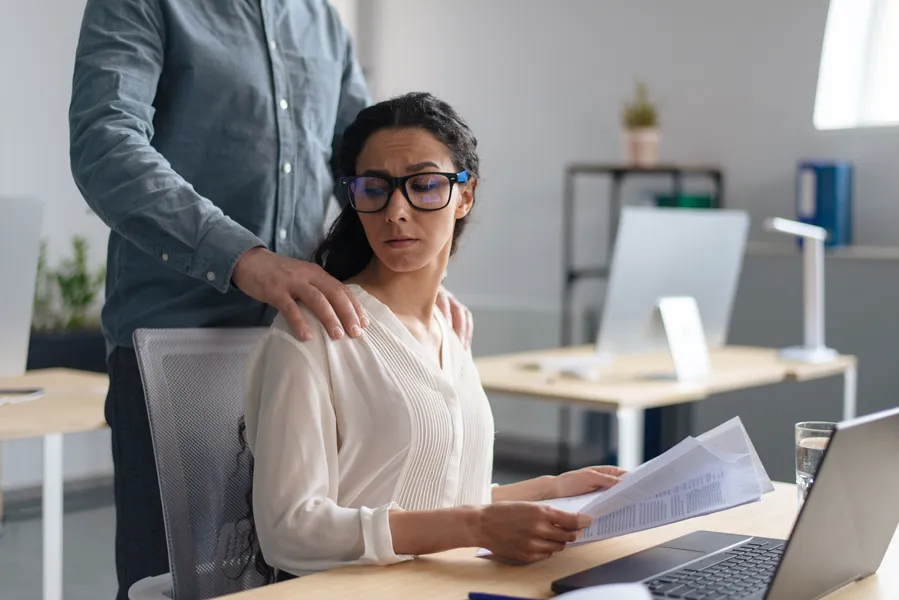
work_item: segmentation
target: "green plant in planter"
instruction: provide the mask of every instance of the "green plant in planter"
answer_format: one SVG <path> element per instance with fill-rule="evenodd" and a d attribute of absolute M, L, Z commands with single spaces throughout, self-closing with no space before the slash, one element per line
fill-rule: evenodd
<path fill-rule="evenodd" d="M 55 273 L 65 320 L 64 328 L 70 330 L 96 329 L 96 318 L 90 315 L 90 311 L 105 280 L 105 267 L 101 267 L 96 273 L 91 273 L 87 263 L 88 243 L 84 237 L 76 235 L 73 239 L 73 257 L 64 261 L 61 268 Z"/>
<path fill-rule="evenodd" d="M 37 331 L 67 331 L 94 330 L 99 328 L 99 320 L 92 310 L 105 281 L 105 266 L 93 273 L 88 264 L 88 242 L 83 236 L 74 236 L 72 242 L 72 256 L 63 261 L 58 269 L 52 270 L 47 267 L 46 242 L 42 242 L 38 265 L 38 274 L 34 302 L 32 328 Z"/>
<path fill-rule="evenodd" d="M 36 331 L 44 331 L 56 329 L 56 317 L 53 312 L 53 301 L 52 278 L 47 268 L 47 241 L 42 240 L 40 246 L 32 318 L 32 329 Z"/>
<path fill-rule="evenodd" d="M 623 112 L 623 122 L 625 129 L 629 130 L 640 129 L 657 129 L 659 124 L 658 113 L 655 105 L 650 101 L 646 84 L 639 81 L 636 85 L 636 92 L 634 100 L 625 104 Z"/>

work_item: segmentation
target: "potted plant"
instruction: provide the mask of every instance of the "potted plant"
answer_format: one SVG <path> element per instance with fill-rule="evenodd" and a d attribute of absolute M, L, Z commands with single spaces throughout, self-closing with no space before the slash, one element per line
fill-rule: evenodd
<path fill-rule="evenodd" d="M 657 162 L 660 139 L 658 113 L 655 105 L 650 101 L 646 85 L 642 82 L 637 82 L 634 100 L 625 104 L 623 112 L 623 126 L 622 139 L 625 153 L 628 163 L 634 167 L 644 168 L 654 166 Z"/>
<path fill-rule="evenodd" d="M 42 243 L 39 257 L 27 367 L 29 369 L 60 367 L 101 372 L 105 372 L 105 343 L 100 327 L 97 302 L 105 280 L 105 266 L 93 271 L 88 264 L 88 242 L 84 237 L 74 236 L 72 242 L 72 255 L 61 263 L 57 269 L 48 268 L 46 243 Z"/>

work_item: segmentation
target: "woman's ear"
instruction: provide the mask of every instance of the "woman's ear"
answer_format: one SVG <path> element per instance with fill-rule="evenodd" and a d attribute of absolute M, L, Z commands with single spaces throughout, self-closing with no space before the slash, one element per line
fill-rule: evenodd
<path fill-rule="evenodd" d="M 459 200 L 455 210 L 455 218 L 458 219 L 464 218 L 470 211 L 474 203 L 477 184 L 477 179 L 473 179 L 459 187 L 460 193 Z"/>

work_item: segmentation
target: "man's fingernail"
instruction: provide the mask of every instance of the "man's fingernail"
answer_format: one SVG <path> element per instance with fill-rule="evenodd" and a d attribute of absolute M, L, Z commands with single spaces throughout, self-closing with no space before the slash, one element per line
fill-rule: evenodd
<path fill-rule="evenodd" d="M 311 341 L 313 337 L 312 332 L 308 329 L 303 329 L 301 333 L 301 339 L 305 341 Z"/>
<path fill-rule="evenodd" d="M 351 328 L 351 335 L 352 337 L 356 337 L 360 336 L 362 332 L 360 327 L 357 325 L 353 325 Z"/>
<path fill-rule="evenodd" d="M 344 332 L 343 328 L 338 326 L 333 328 L 331 334 L 332 332 L 332 336 L 336 341 L 336 339 L 340 339 L 344 336 Z"/>

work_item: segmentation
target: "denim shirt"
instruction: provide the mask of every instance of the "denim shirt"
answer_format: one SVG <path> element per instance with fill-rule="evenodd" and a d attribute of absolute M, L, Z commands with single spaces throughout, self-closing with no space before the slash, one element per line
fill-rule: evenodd
<path fill-rule="evenodd" d="M 306 259 L 320 237 L 333 185 L 329 159 L 341 133 L 370 100 L 351 42 L 336 13 L 327 0 L 88 0 L 77 50 L 69 115 L 71 166 L 75 182 L 89 205 L 109 227 L 108 266 L 102 324 L 109 348 L 132 345 L 133 330 L 143 327 L 255 326 L 265 324 L 273 312 L 230 285 L 237 259 L 250 248 L 264 246 L 279 254 Z"/>

